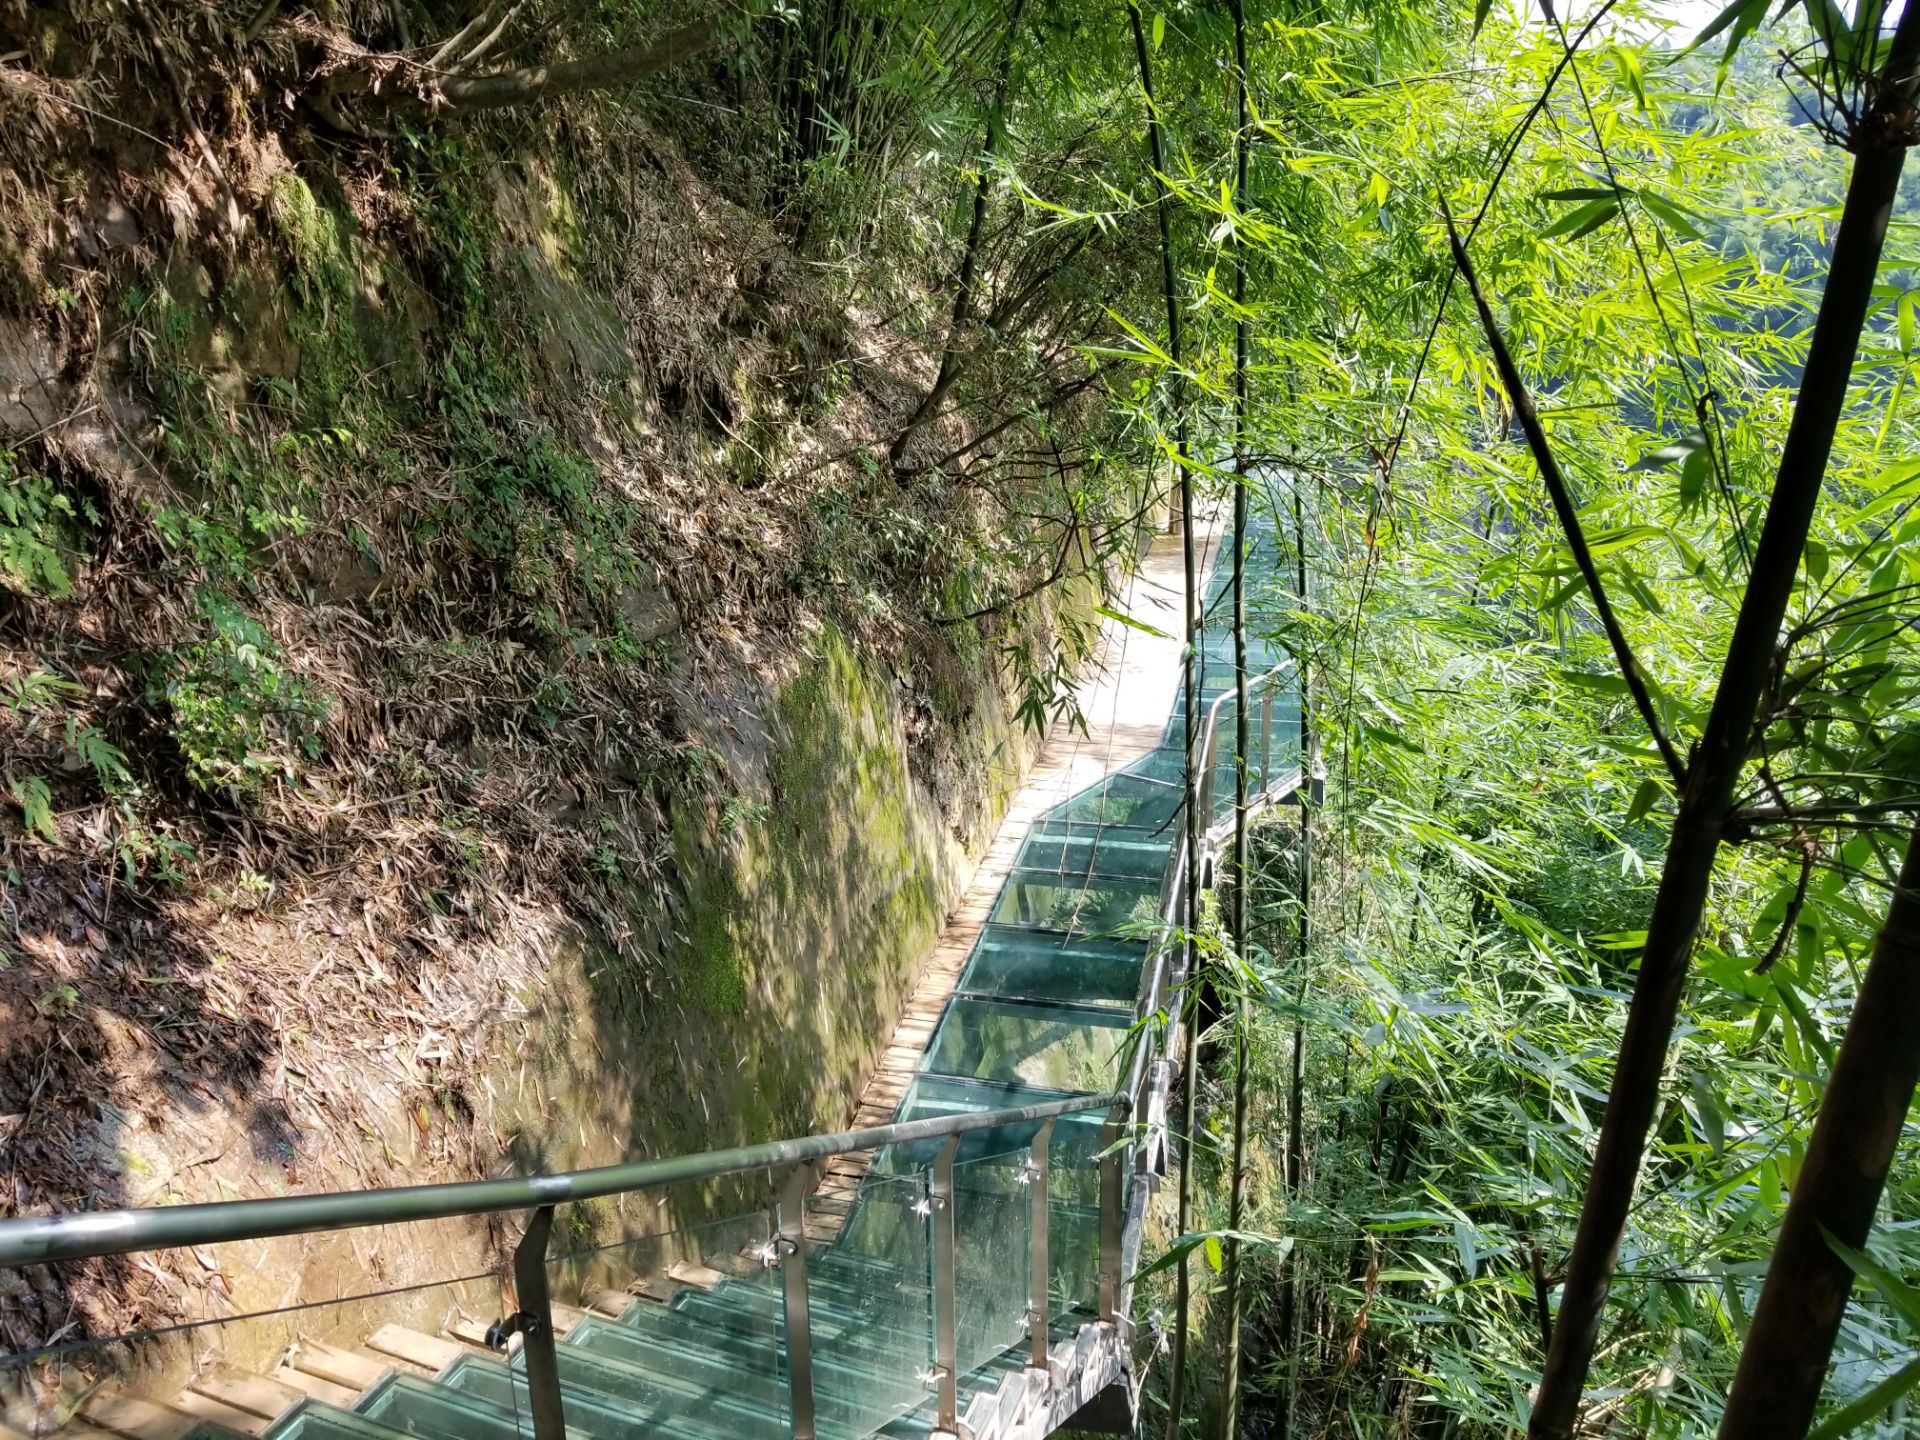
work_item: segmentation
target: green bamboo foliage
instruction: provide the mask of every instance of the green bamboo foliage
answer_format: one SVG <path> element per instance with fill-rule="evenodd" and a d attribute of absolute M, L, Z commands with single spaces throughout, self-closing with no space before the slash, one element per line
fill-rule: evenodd
<path fill-rule="evenodd" d="M 1572 1343 L 1560 1316 L 1568 1258 L 1676 803 L 1721 686 L 1719 661 L 1748 581 L 1829 255 L 1847 162 L 1801 114 L 1832 38 L 1791 14 L 1763 37 L 1799 93 L 1781 86 L 1755 36 L 1731 58 L 1571 14 L 1564 29 L 1489 9 L 1427 31 L 1409 16 L 1249 9 L 1252 173 L 1236 188 L 1231 134 L 1177 107 L 1187 46 L 1231 47 L 1230 9 L 1143 11 L 1141 30 L 1182 146 L 1163 168 L 1170 194 L 1209 247 L 1172 251 L 1195 340 L 1179 361 L 1134 339 L 1119 347 L 1142 373 L 1191 387 L 1202 455 L 1244 435 L 1251 457 L 1292 461 L 1325 563 L 1321 594 L 1254 599 L 1250 627 L 1299 653 L 1315 676 L 1307 727 L 1326 744 L 1331 780 L 1312 857 L 1312 910 L 1289 891 L 1306 858 L 1255 837 L 1254 936 L 1288 933 L 1284 962 L 1253 946 L 1248 1063 L 1197 1076 L 1196 1187 L 1183 1231 L 1273 1233 L 1293 1242 L 1286 1264 L 1248 1244 L 1233 1259 L 1246 1346 L 1237 1384 L 1226 1382 L 1232 1302 L 1195 1253 L 1194 1323 L 1178 1367 L 1181 1418 L 1291 1434 L 1495 1436 L 1527 1427 L 1549 1343 Z M 1595 1430 L 1682 1436 L 1712 1431 L 1848 1011 L 1920 791 L 1913 747 L 1916 452 L 1910 182 L 1898 202 L 1802 561 L 1786 569 L 1784 612 L 1703 902 L 1703 922 L 1581 1415 Z M 1915 1341 L 1898 1305 L 1871 1286 L 1838 1327 L 1826 1433 L 1904 1434 L 1906 1402 L 1888 1390 Z M 1513 401 L 1454 269 L 1437 195 L 1452 203 L 1487 301 L 1559 470 L 1584 557 L 1571 548 L 1514 419 Z M 1905 1228 L 1920 1197 L 1897 1163 L 1865 1252 L 1892 1278 L 1920 1270 Z M 1253 419 L 1235 423 L 1233 335 L 1241 315 L 1227 242 L 1257 258 L 1247 310 Z M 1243 1131 L 1224 1085 L 1249 1083 Z"/>

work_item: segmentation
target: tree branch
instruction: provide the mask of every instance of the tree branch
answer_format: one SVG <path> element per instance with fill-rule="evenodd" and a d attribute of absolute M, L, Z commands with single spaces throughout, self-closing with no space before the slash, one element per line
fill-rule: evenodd
<path fill-rule="evenodd" d="M 436 106 L 459 113 L 501 108 L 566 94 L 623 87 L 677 65 L 710 48 L 720 36 L 714 21 L 703 18 L 680 28 L 650 46 L 478 76 L 441 78 L 431 99 Z M 334 75 L 323 92 L 328 105 L 347 95 L 372 95 L 387 66 L 404 57 L 374 55 L 365 57 L 369 65 Z M 401 106 L 422 103 L 402 86 L 382 87 L 379 98 Z M 448 44 L 457 44 L 475 28 L 472 23 Z M 492 44 L 492 35 L 478 49 Z"/>
<path fill-rule="evenodd" d="M 1839 1248 L 1865 1246 L 1920 1076 L 1920 1048 L 1913 1039 L 1920 1020 L 1920 830 L 1909 841 L 1899 880 L 1831 1072 L 1747 1336 L 1719 1429 L 1721 1440 L 1802 1437 L 1813 1417 L 1855 1277 Z"/>
<path fill-rule="evenodd" d="M 1620 670 L 1678 792 L 1686 789 L 1687 769 L 1663 728 L 1645 679 L 1609 601 L 1563 475 L 1553 455 L 1527 389 L 1508 350 L 1479 282 L 1445 199 L 1441 200 L 1454 260 L 1475 305 L 1509 399 L 1546 486 L 1562 530 L 1583 577 Z"/>

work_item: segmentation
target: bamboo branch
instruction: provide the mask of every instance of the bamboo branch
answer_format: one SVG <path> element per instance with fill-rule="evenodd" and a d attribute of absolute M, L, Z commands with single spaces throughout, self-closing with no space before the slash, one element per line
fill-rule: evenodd
<path fill-rule="evenodd" d="M 973 320 L 979 258 L 993 175 L 992 166 L 1002 130 L 1024 0 L 1013 0 L 1013 7 L 982 142 L 969 227 L 957 280 L 953 305 L 935 381 L 893 441 L 888 459 L 896 471 L 903 469 L 908 444 L 940 406 L 960 374 L 962 359 L 960 347 Z"/>
<path fill-rule="evenodd" d="M 1245 247 L 1236 239 L 1233 249 L 1233 297 L 1236 311 L 1233 379 L 1235 415 L 1232 598 L 1231 628 L 1235 660 L 1235 731 L 1233 867 L 1229 932 L 1236 977 L 1247 962 L 1249 857 L 1248 814 L 1249 687 L 1245 577 L 1249 522 L 1248 433 L 1250 408 L 1248 383 L 1250 330 L 1246 299 Z M 1228 1238 L 1224 1257 L 1226 1329 L 1219 1433 L 1222 1440 L 1235 1440 L 1238 1431 L 1243 1299 L 1241 1246 L 1237 1235 L 1242 1226 L 1247 1180 L 1246 1139 L 1249 1086 L 1251 1019 L 1244 984 L 1235 984 L 1233 1003 L 1235 1070 L 1232 1117 Z M 1236 102 L 1234 210 L 1245 204 L 1249 167 L 1246 26 L 1243 0 L 1227 0 L 1233 23 Z"/>
<path fill-rule="evenodd" d="M 708 49 L 718 40 L 720 32 L 712 20 L 701 19 L 680 28 L 650 46 L 476 76 L 451 76 L 440 79 L 432 102 L 452 112 L 463 113 L 500 108 L 578 92 L 623 87 L 680 64 Z M 385 72 L 381 65 L 405 60 L 394 55 L 373 55 L 366 67 L 343 71 L 330 78 L 320 95 L 319 103 L 329 108 L 346 96 L 372 96 Z M 419 97 L 407 93 L 405 87 L 387 87 L 378 91 L 379 100 L 402 108 L 420 105 Z M 487 16 L 486 10 L 444 46 L 440 53 L 463 41 Z M 494 35 L 481 44 L 492 45 Z"/>
<path fill-rule="evenodd" d="M 1583 576 L 1613 653 L 1634 701 L 1666 765 L 1677 792 L 1686 789 L 1687 769 L 1662 726 L 1646 681 L 1610 603 L 1564 477 L 1553 454 L 1527 388 L 1507 348 L 1450 211 L 1441 199 L 1455 264 L 1471 295 L 1508 397 L 1544 481 L 1566 541 Z"/>

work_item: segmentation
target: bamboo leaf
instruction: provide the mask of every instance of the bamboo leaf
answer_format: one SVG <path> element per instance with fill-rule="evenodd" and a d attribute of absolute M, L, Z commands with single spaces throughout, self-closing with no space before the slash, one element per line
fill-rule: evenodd
<path fill-rule="evenodd" d="M 1641 203 L 1657 218 L 1673 230 L 1689 239 L 1700 241 L 1707 238 L 1705 233 L 1682 207 L 1656 194 L 1644 191 L 1637 193 Z"/>
<path fill-rule="evenodd" d="M 1704 448 L 1707 442 L 1703 433 L 1695 432 L 1646 452 L 1629 468 L 1629 472 L 1641 471 L 1664 468 L 1687 459 Z"/>
<path fill-rule="evenodd" d="M 1643 781 L 1637 789 L 1626 814 L 1626 823 L 1632 824 L 1645 817 L 1659 800 L 1664 792 L 1660 782 L 1652 778 Z"/>
<path fill-rule="evenodd" d="M 1681 53 L 1688 54 L 1706 44 L 1733 26 L 1733 32 L 1728 41 L 1728 60 L 1746 34 L 1756 27 L 1764 17 L 1769 0 L 1733 0 Z"/>
<path fill-rule="evenodd" d="M 1872 1420 L 1920 1384 L 1920 1356 L 1915 1356 L 1905 1366 L 1829 1416 L 1807 1434 L 1807 1440 L 1837 1440 Z"/>
<path fill-rule="evenodd" d="M 1692 450 L 1681 463 L 1679 481 L 1679 496 L 1683 506 L 1691 506 L 1699 501 L 1704 492 L 1709 472 L 1709 451 L 1703 447 Z"/>
<path fill-rule="evenodd" d="M 1292 1238 L 1254 1232 L 1224 1230 L 1190 1232 L 1179 1237 L 1159 1256 L 1136 1271 L 1132 1278 L 1133 1284 L 1174 1266 L 1196 1249 L 1211 1240 L 1216 1245 L 1225 1238 L 1235 1240 L 1244 1248 L 1275 1249 L 1282 1260 L 1290 1253 L 1294 1243 Z"/>
<path fill-rule="evenodd" d="M 1853 1247 L 1840 1240 L 1822 1224 L 1822 1232 L 1830 1248 L 1859 1277 L 1865 1280 L 1916 1329 L 1920 1331 L 1920 1291 L 1864 1251 Z"/>
<path fill-rule="evenodd" d="M 1167 632 L 1148 623 L 1140 620 L 1115 607 L 1105 604 L 1094 606 L 1094 613 L 1134 630 L 1165 640 L 1172 640 L 1176 638 Z"/>
<path fill-rule="evenodd" d="M 1594 231 L 1618 213 L 1619 201 L 1617 196 L 1610 194 L 1605 197 L 1591 201 L 1572 210 L 1541 232 L 1541 238 L 1557 238 L 1578 239 Z"/>

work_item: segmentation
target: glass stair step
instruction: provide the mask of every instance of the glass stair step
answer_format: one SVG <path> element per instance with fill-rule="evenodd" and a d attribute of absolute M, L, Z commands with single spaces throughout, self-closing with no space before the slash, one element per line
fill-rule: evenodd
<path fill-rule="evenodd" d="M 901 1121 L 1022 1106 L 1067 1098 L 1071 1092 L 1020 1085 L 921 1073 L 911 1083 L 895 1115 Z M 1050 1152 L 1053 1175 L 1088 1166 L 1101 1147 L 1099 1138 L 1105 1117 L 1097 1113 L 1066 1115 L 1056 1119 Z M 956 1152 L 956 1163 L 1005 1152 L 1029 1144 L 1040 1126 L 1038 1121 L 963 1134 Z M 874 1171 L 882 1175 L 903 1173 L 929 1164 L 943 1142 L 936 1140 L 893 1145 L 875 1156 Z"/>
<path fill-rule="evenodd" d="M 644 1310 L 630 1308 L 617 1322 L 637 1329 L 653 1325 L 655 1316 L 663 1314 L 685 1317 L 699 1324 L 716 1326 L 753 1339 L 775 1334 L 784 1318 L 784 1293 L 757 1287 L 744 1287 L 733 1295 L 714 1294 L 686 1297 L 684 1303 Z M 865 1285 L 836 1283 L 832 1276 L 817 1276 L 818 1261 L 809 1261 L 809 1289 L 816 1326 L 857 1322 L 864 1303 L 877 1294 L 916 1294 L 924 1300 L 931 1294 L 926 1287 L 874 1280 Z"/>
<path fill-rule="evenodd" d="M 1149 777 L 1124 772 L 1084 791 L 1053 809 L 1048 817 L 1052 821 L 1082 823 L 1086 822 L 1156 828 L 1168 825 L 1180 809 L 1184 794 L 1178 784 L 1157 781 Z"/>
<path fill-rule="evenodd" d="M 356 1413 L 379 1422 L 393 1432 L 426 1440 L 531 1440 L 531 1402 L 524 1374 L 510 1369 L 502 1360 L 473 1354 L 456 1359 L 437 1382 L 406 1375 L 391 1376 L 369 1389 L 355 1406 Z M 589 1440 L 638 1440 L 659 1435 L 664 1440 L 699 1440 L 700 1430 L 637 1414 L 629 1404 L 563 1381 L 561 1389 L 569 1436 Z"/>
<path fill-rule="evenodd" d="M 1014 869 L 1040 870 L 1078 877 L 1105 876 L 1158 879 L 1164 871 L 1171 834 L 1150 828 L 1044 821 L 1032 827 L 1014 862 Z"/>
<path fill-rule="evenodd" d="M 1057 1090 L 1099 1091 L 1112 1088 L 1119 1074 L 1118 1056 L 1132 1029 L 1132 1015 L 1106 1008 L 961 996 L 950 1001 L 921 1063 L 927 1073 L 1015 1083 Z"/>
<path fill-rule="evenodd" d="M 756 1440 L 780 1440 L 786 1433 L 783 1415 L 767 1417 L 721 1412 L 683 1394 L 666 1403 L 643 1403 L 571 1382 L 563 1360 L 561 1393 L 569 1437 L 579 1436 L 586 1440 L 708 1440 L 714 1435 L 738 1433 Z M 446 1381 L 467 1404 L 484 1404 L 491 1413 L 506 1416 L 525 1428 L 519 1433 L 531 1439 L 530 1398 L 523 1369 L 475 1356 L 447 1373 Z M 448 1436 L 470 1432 L 451 1431 Z"/>
<path fill-rule="evenodd" d="M 784 1353 L 785 1314 L 742 1314 L 739 1325 L 716 1323 L 713 1317 L 661 1310 L 632 1326 L 618 1321 L 581 1321 L 562 1343 L 579 1345 L 621 1358 L 635 1359 L 665 1347 L 669 1363 L 676 1355 L 698 1356 L 703 1364 L 730 1365 L 742 1360 L 765 1362 L 762 1357 Z M 821 1304 L 809 1272 L 810 1321 L 816 1349 L 824 1342 L 862 1344 L 872 1337 L 881 1348 L 894 1348 L 904 1352 L 925 1346 L 916 1337 L 895 1333 L 875 1335 L 871 1309 L 855 1310 Z M 930 1300 L 921 1302 L 930 1318 Z"/>
<path fill-rule="evenodd" d="M 1111 937 L 1065 937 L 1050 933 L 989 924 L 984 927 L 956 989 L 965 993 L 1047 1000 L 1067 1000 L 1123 1006 L 1129 1015 L 1140 990 L 1142 971 L 1150 952 L 1146 941 Z"/>
<path fill-rule="evenodd" d="M 265 1433 L 264 1440 L 398 1440 L 414 1432 L 393 1429 L 357 1414 L 310 1399 L 303 1399 L 278 1419 Z M 233 1434 L 222 1428 L 201 1425 L 189 1432 L 184 1440 L 209 1440 Z M 510 1428 L 498 1433 L 500 1440 L 518 1440 Z M 470 1432 L 479 1440 L 496 1432 L 477 1430 Z"/>
<path fill-rule="evenodd" d="M 740 1358 L 780 1357 L 784 1352 L 784 1338 L 767 1340 L 756 1357 L 706 1349 L 693 1331 L 677 1335 L 652 1334 L 607 1323 L 586 1327 L 577 1343 L 571 1333 L 566 1344 L 578 1344 L 593 1353 L 625 1362 L 652 1374 L 666 1374 L 690 1380 L 704 1388 L 730 1387 L 735 1395 L 775 1409 L 784 1404 L 787 1391 L 784 1373 L 757 1373 L 740 1369 Z M 872 1321 L 865 1326 L 813 1331 L 814 1383 L 817 1397 L 848 1398 L 863 1392 L 877 1372 L 911 1377 L 929 1362 L 930 1325 L 920 1338 L 904 1335 Z"/>
<path fill-rule="evenodd" d="M 718 1386 L 710 1387 L 649 1373 L 641 1368 L 576 1347 L 558 1345 L 556 1351 L 563 1385 L 592 1394 L 593 1401 L 615 1415 L 629 1416 L 651 1428 L 628 1433 L 653 1434 L 661 1427 L 676 1426 L 686 1435 L 735 1435 L 745 1440 L 786 1440 L 784 1401 L 770 1407 L 740 1393 L 746 1373 L 736 1369 Z M 524 1379 L 517 1374 L 520 1362 L 516 1357 L 514 1382 L 524 1397 Z M 467 1374 L 479 1376 L 478 1368 Z"/>
<path fill-rule="evenodd" d="M 1010 870 L 990 918 L 992 923 L 1081 935 L 1105 935 L 1131 924 L 1152 923 L 1156 917 L 1160 878 L 1142 879 L 1098 878 L 1088 881 L 1062 877 L 1050 870 Z"/>

